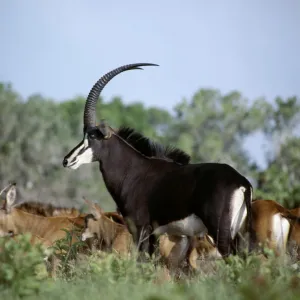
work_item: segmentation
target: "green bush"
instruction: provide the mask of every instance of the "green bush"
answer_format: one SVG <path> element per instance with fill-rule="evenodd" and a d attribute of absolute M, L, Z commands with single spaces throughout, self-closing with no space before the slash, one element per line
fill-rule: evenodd
<path fill-rule="evenodd" d="M 140 263 L 135 260 L 135 258 L 122 258 L 117 255 L 113 253 L 107 253 L 99 251 L 100 252 L 96 252 L 89 256 L 83 256 L 81 260 L 79 259 L 73 267 L 73 273 L 76 278 L 87 278 L 87 276 L 92 279 L 102 280 L 101 279 L 107 280 L 111 284 L 124 282 L 122 283 L 136 283 L 134 284 L 149 282 L 154 279 L 161 267 L 156 267 L 152 262 L 144 263 Z"/>
<path fill-rule="evenodd" d="M 59 262 L 57 266 L 56 272 L 56 276 L 63 276 L 72 277 L 72 267 L 77 258 L 77 254 L 83 249 L 87 248 L 85 243 L 80 240 L 79 230 L 74 230 L 70 231 L 65 229 L 60 229 L 66 232 L 66 236 L 63 238 L 56 241 L 50 249 L 55 257 Z M 72 243 L 72 239 L 73 235 L 78 241 Z"/>
<path fill-rule="evenodd" d="M 41 245 L 36 245 L 32 246 L 30 243 L 30 234 L 16 236 L 16 239 L 8 238 L 1 238 L 0 241 L 0 284 L 1 290 L 10 289 L 15 295 L 22 296 L 34 294 L 38 293 L 42 286 L 42 282 L 48 275 L 44 261 L 44 251 Z"/>
<path fill-rule="evenodd" d="M 237 256 L 230 256 L 225 260 L 204 263 L 212 265 L 208 268 L 204 268 L 192 276 L 167 281 L 163 277 L 158 281 L 162 267 L 152 262 L 138 263 L 134 254 L 132 258 L 121 258 L 115 254 L 98 251 L 89 255 L 77 253 L 78 243 L 73 247 L 66 247 L 71 236 L 67 235 L 65 239 L 56 244 L 56 251 L 62 248 L 64 255 L 55 257 L 60 257 L 62 265 L 67 263 L 68 267 L 59 269 L 59 279 L 46 281 L 43 261 L 43 252 L 40 246 L 30 246 L 29 236 L 20 237 L 17 241 L 10 240 L 4 243 L 2 238 L 1 267 L 1 284 L 6 290 L 0 293 L 0 299 L 15 299 L 16 295 L 21 296 L 30 295 L 30 299 L 35 299 L 39 300 L 52 298 L 79 299 L 101 298 L 110 300 L 117 299 L 130 299 L 134 300 L 141 299 L 155 300 L 203 299 L 208 300 L 221 299 L 236 300 L 241 299 L 250 300 L 254 299 L 267 300 L 296 300 L 300 299 L 300 265 L 292 263 L 290 259 L 281 259 L 268 252 L 268 259 L 263 259 L 255 255 L 249 255 L 245 259 Z"/>

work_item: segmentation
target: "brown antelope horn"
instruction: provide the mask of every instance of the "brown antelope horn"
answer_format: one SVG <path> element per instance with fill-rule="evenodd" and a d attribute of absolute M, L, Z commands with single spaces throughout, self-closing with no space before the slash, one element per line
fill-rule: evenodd
<path fill-rule="evenodd" d="M 127 70 L 142 69 L 141 66 L 158 66 L 157 64 L 147 63 L 137 63 L 133 64 L 130 64 L 122 66 L 111 71 L 106 74 L 99 79 L 94 85 L 90 91 L 85 104 L 84 115 L 84 132 L 85 134 L 87 128 L 92 127 L 94 127 L 96 123 L 96 104 L 101 92 L 108 82 L 117 75 Z"/>

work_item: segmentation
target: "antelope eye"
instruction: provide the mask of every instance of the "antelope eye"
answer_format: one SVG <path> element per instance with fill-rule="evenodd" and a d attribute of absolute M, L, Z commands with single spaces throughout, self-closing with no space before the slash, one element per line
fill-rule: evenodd
<path fill-rule="evenodd" d="M 98 132 L 94 130 L 89 133 L 88 134 L 88 138 L 91 139 L 96 139 L 98 136 Z"/>

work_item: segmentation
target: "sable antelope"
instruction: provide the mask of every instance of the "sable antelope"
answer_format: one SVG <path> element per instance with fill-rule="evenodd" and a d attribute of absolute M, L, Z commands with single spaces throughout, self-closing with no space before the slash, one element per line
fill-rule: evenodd
<path fill-rule="evenodd" d="M 14 206 L 16 198 L 16 184 L 11 184 L 7 192 L 4 206 L 0 210 L 0 237 L 8 236 L 12 236 L 29 232 L 34 236 L 37 236 L 48 243 L 51 244 L 57 240 L 64 238 L 66 234 L 62 229 L 65 229 L 70 231 L 77 230 L 82 230 L 84 227 L 84 219 L 85 215 L 80 215 L 75 217 L 66 215 L 47 217 L 26 212 L 26 211 L 18 209 L 18 206 Z M 73 239 L 75 242 L 75 235 L 73 235 Z"/>
<path fill-rule="evenodd" d="M 276 255 L 279 255 L 286 252 L 288 243 L 294 242 L 300 246 L 300 218 L 297 217 L 296 210 L 288 210 L 273 200 L 264 200 L 260 199 L 252 202 L 252 223 L 254 235 L 254 240 L 256 244 L 260 243 L 267 246 L 269 248 L 274 250 Z"/>
<path fill-rule="evenodd" d="M 233 241 L 243 225 L 248 214 L 248 230 L 250 230 L 251 218 L 252 185 L 248 180 L 228 164 L 213 163 L 189 164 L 190 158 L 187 154 L 180 150 L 162 146 L 153 142 L 130 128 L 122 127 L 116 131 L 107 125 L 103 119 L 98 126 L 95 122 L 95 115 L 96 103 L 101 91 L 112 78 L 124 71 L 138 69 L 142 66 L 155 65 L 144 63 L 136 63 L 123 66 L 113 70 L 105 75 L 96 82 L 88 95 L 84 111 L 83 140 L 64 157 L 62 165 L 71 169 L 76 169 L 83 164 L 98 162 L 106 186 L 124 218 L 134 239 L 134 243 L 138 245 L 142 233 L 146 236 L 140 244 L 139 251 L 146 250 L 151 256 L 156 240 L 155 235 L 166 233 L 171 235 L 204 236 L 207 232 L 216 241 L 217 247 L 222 256 L 226 256 L 234 251 Z"/>

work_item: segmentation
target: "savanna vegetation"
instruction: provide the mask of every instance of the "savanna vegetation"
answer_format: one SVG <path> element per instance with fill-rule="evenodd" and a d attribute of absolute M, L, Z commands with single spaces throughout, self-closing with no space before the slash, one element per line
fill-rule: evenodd
<path fill-rule="evenodd" d="M 300 206 L 300 158 L 299 154 L 300 138 L 297 134 L 300 123 L 300 98 L 292 97 L 287 99 L 277 98 L 271 101 L 262 98 L 249 100 L 236 91 L 223 95 L 217 90 L 200 89 L 192 98 L 179 101 L 171 112 L 153 107 L 147 107 L 141 102 L 126 104 L 120 97 L 109 100 L 100 99 L 97 108 L 98 120 L 105 118 L 113 128 L 123 125 L 131 126 L 153 140 L 177 146 L 190 154 L 193 162 L 228 162 L 253 182 L 255 198 L 273 199 L 288 208 Z M 151 263 L 138 264 L 134 259 L 121 259 L 113 254 L 96 253 L 90 256 L 76 254 L 80 243 L 69 247 L 67 240 L 59 243 L 56 249 L 65 249 L 59 256 L 60 264 L 54 278 L 49 278 L 42 248 L 38 246 L 31 246 L 27 236 L 21 236 L 16 240 L 0 239 L 0 287 L 2 300 L 28 296 L 32 299 L 56 298 L 67 299 L 85 299 L 99 297 L 106 299 L 252 299 L 300 299 L 300 265 L 287 259 L 279 260 L 271 257 L 263 263 L 255 257 L 250 256 L 245 260 L 238 257 L 231 257 L 225 262 L 207 263 L 199 273 L 187 277 L 183 275 L 178 279 L 165 280 L 162 268 Z M 35 201 L 48 202 L 59 206 L 63 205 L 79 207 L 83 205 L 83 196 L 101 204 L 105 210 L 115 210 L 115 205 L 105 187 L 96 164 L 84 165 L 77 171 L 68 170 L 62 167 L 62 158 L 82 138 L 82 116 L 85 97 L 77 97 L 60 103 L 37 94 L 24 99 L 9 84 L 0 83 L 1 124 L 0 157 L 0 186 L 4 187 L 10 181 L 16 181 L 18 188 L 18 201 Z M 266 151 L 267 165 L 263 170 L 250 158 L 250 153 L 259 146 L 255 144 L 245 147 L 245 142 L 254 134 L 262 134 L 268 146 Z"/>

